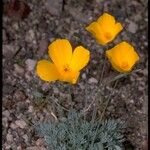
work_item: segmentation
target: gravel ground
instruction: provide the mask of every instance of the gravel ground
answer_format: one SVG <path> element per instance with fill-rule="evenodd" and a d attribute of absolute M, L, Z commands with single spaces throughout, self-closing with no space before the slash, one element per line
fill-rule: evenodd
<path fill-rule="evenodd" d="M 79 110 L 82 110 L 85 106 L 85 102 L 90 103 L 93 99 L 97 98 L 100 87 L 98 83 L 99 77 L 100 75 L 98 71 L 101 70 L 104 59 L 103 52 L 108 48 L 113 46 L 123 40 L 126 40 L 133 44 L 140 56 L 140 62 L 135 67 L 142 70 L 138 72 L 133 73 L 125 78 L 119 80 L 117 85 L 113 91 L 112 98 L 107 110 L 105 117 L 119 118 L 127 122 L 126 139 L 127 137 L 127 150 L 131 149 L 138 150 L 146 150 L 144 147 L 146 143 L 147 131 L 147 106 L 148 96 L 147 88 L 148 66 L 147 47 L 148 43 L 147 26 L 148 22 L 147 13 L 147 1 L 143 0 L 128 0 L 124 1 L 118 0 L 114 1 L 106 0 L 70 0 L 63 4 L 64 1 L 60 0 L 26 0 L 31 10 L 28 16 L 22 20 L 13 13 L 8 16 L 8 13 L 3 16 L 3 97 L 2 119 L 3 131 L 3 136 L 2 140 L 3 144 L 3 150 L 45 150 L 44 140 L 40 137 L 39 137 L 35 131 L 34 125 L 40 122 L 46 121 L 50 119 L 54 119 L 52 113 L 58 114 L 59 113 L 53 100 L 59 101 L 64 107 L 69 108 L 70 104 L 70 95 L 68 94 L 69 86 L 58 82 L 49 84 L 42 81 L 35 75 L 35 66 L 37 61 L 42 58 L 48 58 L 47 51 L 47 47 L 50 42 L 57 38 L 65 38 L 69 39 L 74 47 L 81 44 L 91 51 L 91 61 L 87 67 L 81 73 L 78 83 L 74 86 L 71 87 L 74 107 Z M 108 12 L 116 17 L 124 25 L 124 29 L 113 42 L 106 47 L 101 46 L 97 44 L 94 38 L 85 30 L 85 26 L 98 18 L 97 17 L 104 12 Z M 109 63 L 106 63 L 103 82 L 118 74 L 112 70 Z M 109 84 L 106 88 L 101 88 L 102 94 L 107 97 L 112 90 L 113 85 Z"/>

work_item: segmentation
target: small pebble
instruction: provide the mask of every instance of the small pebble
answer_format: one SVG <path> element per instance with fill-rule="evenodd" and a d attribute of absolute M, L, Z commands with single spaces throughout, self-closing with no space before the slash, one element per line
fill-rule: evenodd
<path fill-rule="evenodd" d="M 136 33 L 138 28 L 137 24 L 133 23 L 135 22 L 130 22 L 128 27 L 128 31 L 132 33 Z"/>
<path fill-rule="evenodd" d="M 26 124 L 27 125 L 25 121 L 23 120 L 16 120 L 15 123 L 18 127 L 23 128 L 21 129 L 25 128 Z"/>
<path fill-rule="evenodd" d="M 98 82 L 98 80 L 92 77 L 92 79 L 91 77 L 88 81 L 89 84 L 97 84 Z"/>
<path fill-rule="evenodd" d="M 28 110 L 31 114 L 33 111 L 33 106 L 29 106 Z"/>
<path fill-rule="evenodd" d="M 15 55 L 18 50 L 18 47 L 13 46 L 15 45 L 12 45 L 8 44 L 10 45 L 6 44 L 8 45 L 3 45 L 3 54 L 6 58 L 10 59 L 11 58 Z"/>
<path fill-rule="evenodd" d="M 35 36 L 34 30 L 30 29 L 26 34 L 25 39 L 26 40 L 24 41 L 31 42 L 34 40 Z"/>
<path fill-rule="evenodd" d="M 6 141 L 12 142 L 13 140 L 13 136 L 11 134 L 7 134 L 6 139 L 8 140 Z"/>
<path fill-rule="evenodd" d="M 84 79 L 86 79 L 86 74 L 84 72 L 82 75 L 83 80 Z"/>
<path fill-rule="evenodd" d="M 25 63 L 28 71 L 33 71 L 35 67 L 36 63 L 36 61 L 31 59 L 27 59 Z"/>
<path fill-rule="evenodd" d="M 54 0 L 47 0 L 45 4 L 46 9 L 47 9 L 50 14 L 58 16 L 61 15 L 62 8 L 63 2 L 63 0 L 56 0 L 58 1 Z"/>
<path fill-rule="evenodd" d="M 59 89 L 56 87 L 54 87 L 53 90 L 55 94 L 58 94 L 59 93 Z"/>
<path fill-rule="evenodd" d="M 10 128 L 15 129 L 17 128 L 17 125 L 13 123 L 11 123 L 10 126 Z"/>
<path fill-rule="evenodd" d="M 47 39 L 42 39 L 39 43 L 39 47 L 38 54 L 39 56 L 43 56 L 45 52 L 48 48 L 48 43 Z"/>
<path fill-rule="evenodd" d="M 6 150 L 10 150 L 11 148 L 10 144 L 9 146 L 8 144 L 5 148 Z"/>
<path fill-rule="evenodd" d="M 10 116 L 10 112 L 7 110 L 6 110 L 2 112 L 3 115 L 8 118 Z"/>
<path fill-rule="evenodd" d="M 26 142 L 28 142 L 28 137 L 25 133 L 22 137 L 25 141 Z"/>
<path fill-rule="evenodd" d="M 41 138 L 37 140 L 36 143 L 37 146 L 42 146 L 44 144 L 43 141 L 44 143 L 43 138 L 42 140 Z"/>
<path fill-rule="evenodd" d="M 2 36 L 3 42 L 6 42 L 8 38 L 5 30 L 3 28 L 2 33 L 3 35 Z"/>
<path fill-rule="evenodd" d="M 20 66 L 18 64 L 14 64 L 15 71 L 19 74 L 22 75 L 24 74 L 24 69 Z"/>

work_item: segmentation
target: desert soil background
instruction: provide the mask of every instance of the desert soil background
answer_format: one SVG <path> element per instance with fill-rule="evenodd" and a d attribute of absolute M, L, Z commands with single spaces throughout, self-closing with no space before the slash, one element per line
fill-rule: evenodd
<path fill-rule="evenodd" d="M 60 0 L 27 0 L 26 3 L 30 8 L 30 13 L 28 9 L 23 15 L 24 7 L 16 4 L 16 11 L 19 10 L 16 14 L 13 11 L 13 6 L 9 11 L 6 9 L 3 15 L 2 37 L 3 41 L 3 99 L 2 114 L 3 136 L 2 138 L 3 150 L 45 150 L 46 146 L 42 138 L 35 132 L 34 124 L 52 119 L 51 110 L 57 115 L 58 111 L 55 105 L 51 99 L 55 99 L 59 101 L 67 108 L 69 105 L 67 86 L 58 82 L 49 84 L 42 81 L 36 76 L 35 69 L 36 62 L 41 59 L 44 58 L 48 59 L 47 47 L 50 42 L 57 38 L 68 38 L 74 47 L 81 44 L 91 51 L 91 60 L 89 64 L 82 72 L 77 84 L 73 87 L 72 87 L 74 107 L 79 110 L 83 109 L 85 99 L 89 102 L 96 97 L 97 91 L 99 89 L 98 80 L 100 75 L 98 70 L 101 70 L 104 59 L 103 53 L 106 49 L 115 45 L 123 40 L 126 40 L 133 44 L 140 56 L 140 62 L 136 65 L 136 69 L 141 69 L 141 71 L 132 74 L 118 81 L 118 85 L 114 90 L 111 101 L 106 112 L 106 117 L 119 118 L 127 122 L 127 128 L 125 134 L 127 141 L 125 145 L 127 150 L 143 150 L 145 149 L 147 133 L 147 100 L 148 55 L 147 40 L 148 36 L 147 27 L 148 25 L 147 0 L 68 0 L 64 1 Z M 115 40 L 106 47 L 97 44 L 95 40 L 84 28 L 91 22 L 97 19 L 103 12 L 107 12 L 115 16 L 124 26 L 124 30 L 119 34 Z M 111 68 L 109 63 L 107 63 L 105 68 L 104 75 L 105 80 L 114 75 L 116 73 Z M 112 85 L 108 85 L 106 89 L 102 90 L 104 95 L 108 95 L 112 89 Z M 19 17 L 24 15 L 25 19 L 20 19 Z M 7 2 L 6 0 L 2 2 Z"/>

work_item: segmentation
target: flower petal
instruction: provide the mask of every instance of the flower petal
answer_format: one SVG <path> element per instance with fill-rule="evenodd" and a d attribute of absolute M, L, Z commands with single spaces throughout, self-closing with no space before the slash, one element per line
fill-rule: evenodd
<path fill-rule="evenodd" d="M 114 38 L 114 33 L 113 35 L 112 30 L 110 30 L 110 27 L 109 29 L 110 31 L 105 30 L 107 29 L 102 27 L 96 22 L 94 22 L 92 23 L 87 27 L 86 26 L 86 30 L 90 32 L 91 34 L 92 32 L 92 34 L 96 39 L 99 44 L 104 45 L 105 45 L 109 42 Z M 114 27 L 113 30 L 115 30 Z"/>
<path fill-rule="evenodd" d="M 102 31 L 103 29 L 103 33 L 105 37 L 105 41 L 107 41 L 104 43 L 107 43 L 113 40 L 116 36 L 123 28 L 121 24 L 115 21 L 115 20 L 114 16 L 109 15 L 108 13 L 104 13 L 103 15 L 99 17 L 97 21 L 101 29 Z"/>
<path fill-rule="evenodd" d="M 111 49 L 106 51 L 106 55 L 110 61 L 114 69 L 115 69 L 120 72 L 127 72 L 131 71 L 131 70 L 135 64 L 139 59 L 139 57 L 135 50 L 134 49 L 131 45 L 124 41 L 120 43 Z"/>
<path fill-rule="evenodd" d="M 86 66 L 89 61 L 90 55 L 90 54 L 89 50 L 88 50 L 81 46 L 77 46 L 79 47 L 76 47 L 73 53 L 73 54 L 70 66 L 71 70 L 78 71 L 79 71 L 84 67 Z"/>
<path fill-rule="evenodd" d="M 69 71 L 71 72 L 67 72 L 62 74 L 61 75 L 59 79 L 61 81 L 70 82 L 68 83 L 75 84 L 76 83 L 78 78 L 80 74 L 80 72 L 78 71 Z"/>
<path fill-rule="evenodd" d="M 49 55 L 52 60 L 54 63 L 58 68 L 58 69 L 62 70 L 60 69 L 65 65 L 69 64 L 71 60 L 72 54 L 72 48 L 69 41 L 65 39 L 58 39 L 51 43 L 48 48 L 49 49 L 48 53 L 49 51 Z"/>
<path fill-rule="evenodd" d="M 47 81 L 54 81 L 59 79 L 59 74 L 54 64 L 49 61 L 45 60 L 40 60 L 37 64 L 36 70 L 37 74 L 42 80 Z"/>
<path fill-rule="evenodd" d="M 116 31 L 116 35 L 117 34 L 123 29 L 123 26 L 120 24 L 122 23 L 116 23 L 115 27 Z"/>
<path fill-rule="evenodd" d="M 105 13 L 99 17 L 97 21 L 99 25 L 103 27 L 104 28 L 109 28 L 110 26 L 114 26 L 115 22 L 115 18 L 111 15 L 107 13 Z"/>
<path fill-rule="evenodd" d="M 109 13 L 105 13 L 99 17 L 97 21 L 92 23 L 87 27 L 86 28 L 87 31 L 91 32 L 98 42 L 100 44 L 105 45 L 109 42 L 111 42 L 122 29 L 123 28 L 121 24 L 116 22 L 114 17 L 108 14 Z"/>
<path fill-rule="evenodd" d="M 103 39 L 103 33 L 101 29 L 100 28 L 99 24 L 96 22 L 91 23 L 88 27 L 87 25 L 86 29 L 88 31 L 96 38 L 97 42 L 103 45 L 105 44 L 105 39 Z"/>

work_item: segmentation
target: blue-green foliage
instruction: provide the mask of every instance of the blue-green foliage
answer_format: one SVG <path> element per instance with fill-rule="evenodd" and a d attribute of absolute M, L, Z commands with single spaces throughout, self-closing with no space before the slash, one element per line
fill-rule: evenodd
<path fill-rule="evenodd" d="M 68 116 L 68 117 L 57 123 L 52 123 L 50 122 L 42 124 L 39 125 L 38 130 L 42 136 L 44 136 L 46 142 L 49 148 L 49 149 L 56 150 L 123 150 L 123 146 L 122 143 L 124 140 L 122 133 L 122 131 L 125 127 L 124 123 L 122 121 L 118 120 L 109 120 L 101 122 L 97 122 L 93 123 L 84 120 L 82 116 L 73 111 L 71 111 Z"/>

